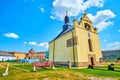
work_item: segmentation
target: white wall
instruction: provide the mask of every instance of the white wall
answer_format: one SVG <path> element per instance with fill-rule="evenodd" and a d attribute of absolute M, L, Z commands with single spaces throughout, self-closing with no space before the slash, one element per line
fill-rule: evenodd
<path fill-rule="evenodd" d="M 0 61 L 12 60 L 15 60 L 15 57 L 11 56 L 0 56 Z"/>

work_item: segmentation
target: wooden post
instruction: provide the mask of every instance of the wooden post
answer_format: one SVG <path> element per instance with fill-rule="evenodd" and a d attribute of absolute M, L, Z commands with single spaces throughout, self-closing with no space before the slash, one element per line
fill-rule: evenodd
<path fill-rule="evenodd" d="M 36 72 L 37 71 L 35 66 L 33 64 L 33 71 Z"/>
<path fill-rule="evenodd" d="M 53 63 L 52 68 L 54 71 L 55 69 L 55 67 Z"/>
<path fill-rule="evenodd" d="M 69 62 L 68 60 L 68 67 L 71 68 L 71 64 L 72 65 L 70 60 Z"/>
<path fill-rule="evenodd" d="M 3 76 L 7 76 L 8 75 L 9 63 L 8 63 L 6 68 L 5 73 L 2 74 Z"/>

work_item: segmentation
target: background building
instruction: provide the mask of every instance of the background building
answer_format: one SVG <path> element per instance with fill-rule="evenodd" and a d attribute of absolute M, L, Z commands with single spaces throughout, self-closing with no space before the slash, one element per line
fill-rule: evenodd
<path fill-rule="evenodd" d="M 46 52 L 37 52 L 37 54 L 36 58 L 40 60 L 46 60 Z"/>
<path fill-rule="evenodd" d="M 120 60 L 120 50 L 105 50 L 107 51 L 102 51 L 102 61 L 113 61 Z"/>
<path fill-rule="evenodd" d="M 0 61 L 4 61 L 15 60 L 15 56 L 11 54 L 9 54 L 9 53 L 4 51 L 0 51 Z"/>
<path fill-rule="evenodd" d="M 36 52 L 35 50 L 31 49 L 30 48 L 28 55 L 27 53 L 27 57 L 25 58 L 32 59 L 30 58 L 35 58 L 41 60 L 45 60 L 46 58 L 46 52 Z"/>
<path fill-rule="evenodd" d="M 0 61 L 4 60 L 2 61 L 9 60 L 13 60 L 26 59 L 33 59 L 46 60 L 48 59 L 48 51 L 44 52 L 46 51 L 40 52 L 36 52 L 35 50 L 31 49 L 27 52 L 29 53 L 17 52 L 10 52 L 0 51 Z"/>
<path fill-rule="evenodd" d="M 69 16 L 68 18 L 67 13 L 64 20 L 65 24 L 63 25 L 63 29 L 61 33 L 54 39 L 50 42 L 49 43 L 49 60 L 54 62 L 56 64 L 64 64 L 64 65 L 68 64 L 68 61 L 72 62 L 73 66 L 81 67 L 91 65 L 89 64 L 94 65 L 98 65 L 101 57 L 102 57 L 100 46 L 100 45 L 97 29 L 92 26 L 92 22 L 91 21 L 88 17 L 86 13 L 85 13 L 82 18 L 78 22 L 75 18 L 73 21 L 73 25 L 70 25 L 69 22 Z"/>
<path fill-rule="evenodd" d="M 9 54 L 11 54 L 15 56 L 15 60 L 24 59 L 26 58 L 26 53 L 20 52 L 9 52 Z"/>
<path fill-rule="evenodd" d="M 25 58 L 31 59 L 32 58 L 36 58 L 37 54 L 37 52 L 32 49 L 31 48 L 28 52 L 27 57 Z"/>

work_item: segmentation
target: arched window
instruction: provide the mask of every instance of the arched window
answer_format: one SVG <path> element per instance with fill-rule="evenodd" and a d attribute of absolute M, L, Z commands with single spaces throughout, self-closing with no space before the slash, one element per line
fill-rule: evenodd
<path fill-rule="evenodd" d="M 87 23 L 84 24 L 85 29 L 90 30 L 91 30 L 90 25 Z"/>
<path fill-rule="evenodd" d="M 91 39 L 88 39 L 89 51 L 92 51 L 92 44 Z"/>

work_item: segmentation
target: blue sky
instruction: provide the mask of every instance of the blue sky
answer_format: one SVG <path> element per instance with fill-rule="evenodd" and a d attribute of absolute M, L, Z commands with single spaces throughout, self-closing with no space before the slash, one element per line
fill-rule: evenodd
<path fill-rule="evenodd" d="M 114 0 L 68 0 L 0 0 L 0 50 L 7 51 L 27 52 L 32 48 L 37 51 L 44 51 L 48 50 L 48 42 L 50 41 L 57 36 L 62 29 L 62 25 L 64 24 L 63 20 L 65 15 L 65 11 L 67 10 L 70 17 L 70 23 L 72 24 L 73 17 L 76 16 L 76 18 L 79 22 L 81 16 L 82 16 L 85 9 L 89 17 L 93 22 L 93 25 L 98 28 L 99 32 L 99 36 L 100 40 L 101 48 L 103 50 L 120 49 L 120 14 L 119 5 L 120 1 L 118 0 L 114 1 Z"/>

